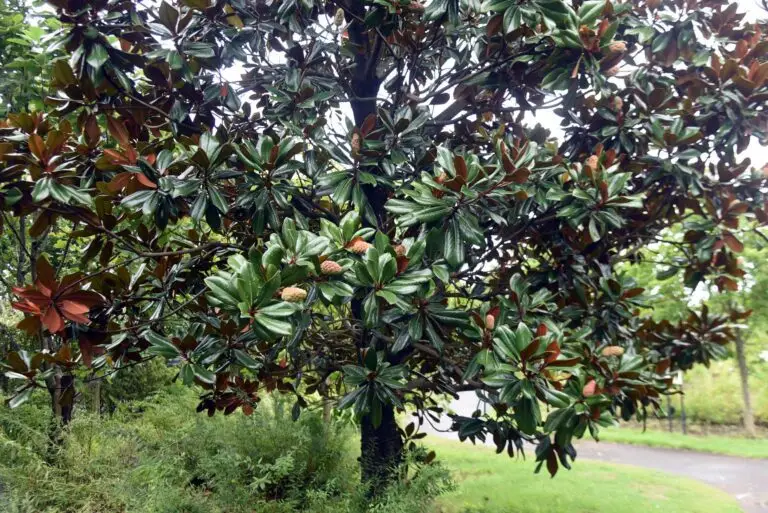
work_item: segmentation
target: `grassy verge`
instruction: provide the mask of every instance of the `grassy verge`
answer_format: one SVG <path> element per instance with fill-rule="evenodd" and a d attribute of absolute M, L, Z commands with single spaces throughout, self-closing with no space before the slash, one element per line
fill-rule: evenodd
<path fill-rule="evenodd" d="M 431 439 L 428 444 L 437 450 L 440 461 L 452 471 L 458 483 L 457 489 L 439 499 L 432 513 L 560 513 L 564 511 L 576 513 L 615 513 L 621 511 L 658 511 L 686 513 L 737 513 L 741 511 L 736 501 L 724 492 L 692 480 L 660 472 L 627 466 L 589 461 L 578 461 L 571 472 L 563 470 L 552 480 L 545 472 L 534 474 L 532 456 L 528 454 L 528 460 L 510 459 L 505 455 L 497 455 L 488 447 Z"/>
<path fill-rule="evenodd" d="M 683 449 L 752 458 L 768 458 L 768 438 L 757 439 L 711 435 L 707 436 L 686 435 L 650 429 L 644 432 L 640 429 L 624 427 L 613 428 L 601 430 L 600 437 L 602 441 L 678 449 Z"/>

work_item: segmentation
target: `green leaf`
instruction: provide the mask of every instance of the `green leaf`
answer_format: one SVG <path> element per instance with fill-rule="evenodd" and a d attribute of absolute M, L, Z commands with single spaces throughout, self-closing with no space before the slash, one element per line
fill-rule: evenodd
<path fill-rule="evenodd" d="M 550 388 L 541 388 L 540 390 L 544 396 L 546 402 L 557 408 L 564 408 L 570 405 L 572 401 L 571 396 L 566 393 Z"/>
<path fill-rule="evenodd" d="M 375 327 L 379 321 L 379 305 L 375 294 L 369 294 L 364 301 L 363 306 L 364 318 L 365 326 L 369 328 Z"/>
<path fill-rule="evenodd" d="M 280 302 L 266 307 L 260 308 L 259 312 L 265 315 L 272 317 L 281 318 L 288 317 L 292 315 L 300 309 L 297 305 L 291 303 L 285 302 Z"/>
<path fill-rule="evenodd" d="M 534 434 L 536 431 L 540 420 L 540 413 L 537 401 L 526 397 L 521 397 L 515 405 L 514 417 L 519 429 L 526 434 Z"/>
<path fill-rule="evenodd" d="M 98 69 L 109 59 L 109 55 L 106 48 L 100 44 L 95 44 L 91 49 L 88 55 L 86 62 L 93 68 Z"/>
<path fill-rule="evenodd" d="M 342 397 L 338 404 L 338 408 L 342 410 L 347 408 L 353 404 L 362 396 L 367 392 L 367 386 L 363 386 L 354 390 Z"/>
<path fill-rule="evenodd" d="M 474 378 L 481 369 L 492 367 L 495 362 L 491 351 L 487 349 L 481 349 L 473 358 L 467 366 L 462 377 L 462 380 L 466 380 Z"/>
<path fill-rule="evenodd" d="M 195 384 L 195 372 L 190 363 L 184 363 L 179 370 L 179 376 L 181 379 L 182 384 L 189 386 Z"/>
<path fill-rule="evenodd" d="M 378 367 L 378 355 L 376 350 L 370 347 L 366 352 L 364 363 L 366 368 L 370 371 L 375 371 Z"/>
<path fill-rule="evenodd" d="M 31 194 L 32 198 L 35 202 L 39 202 L 43 201 L 48 198 L 51 194 L 51 189 L 52 179 L 48 177 L 44 177 L 37 181 L 35 185 Z"/>
<path fill-rule="evenodd" d="M 465 259 L 465 249 L 460 230 L 459 223 L 454 219 L 449 222 L 445 232 L 444 255 L 448 263 L 454 268 L 456 268 L 463 264 Z"/>
<path fill-rule="evenodd" d="M 226 201 L 223 196 L 220 192 L 217 187 L 210 187 L 208 190 L 209 197 L 212 203 L 220 213 L 225 214 L 228 212 L 228 206 Z"/>
<path fill-rule="evenodd" d="M 278 335 L 291 335 L 292 331 L 292 324 L 288 322 L 280 320 L 260 312 L 254 316 L 254 320 L 259 324 L 271 332 Z"/>
<path fill-rule="evenodd" d="M 238 349 L 232 350 L 232 354 L 236 362 L 245 367 L 252 370 L 256 370 L 261 368 L 261 364 L 245 352 Z"/>
<path fill-rule="evenodd" d="M 166 358 L 173 358 L 181 355 L 182 354 L 178 347 L 171 343 L 166 337 L 162 336 L 151 330 L 146 330 L 143 335 L 149 342 L 151 345 L 147 350 L 148 353 L 165 357 Z"/>
<path fill-rule="evenodd" d="M 381 425 L 382 417 L 382 404 L 376 396 L 371 397 L 371 403 L 369 406 L 369 413 L 371 422 L 375 429 Z"/>
<path fill-rule="evenodd" d="M 211 58 L 215 56 L 214 48 L 211 44 L 203 42 L 188 42 L 184 44 L 183 50 L 187 54 L 199 58 Z"/>
<path fill-rule="evenodd" d="M 522 23 L 522 11 L 517 6 L 513 6 L 506 10 L 503 17 L 502 24 L 504 34 L 508 34 L 518 28 Z"/>
<path fill-rule="evenodd" d="M 13 409 L 23 404 L 29 400 L 34 389 L 30 387 L 24 389 L 13 396 L 8 400 L 8 404 L 9 408 Z"/>
<path fill-rule="evenodd" d="M 398 353 L 410 345 L 411 341 L 408 330 L 402 330 L 395 340 L 395 342 L 390 350 L 394 353 Z"/>
<path fill-rule="evenodd" d="M 171 31 L 175 33 L 179 15 L 179 11 L 164 0 L 160 5 L 158 12 L 159 21 L 167 28 Z"/>
<path fill-rule="evenodd" d="M 563 409 L 557 409 L 552 411 L 547 418 L 544 425 L 544 431 L 548 433 L 554 432 L 561 426 L 566 424 L 574 416 L 575 412 L 573 408 L 565 408 Z"/>
<path fill-rule="evenodd" d="M 599 241 L 601 238 L 600 229 L 599 231 L 597 220 L 593 217 L 589 220 L 588 228 L 589 234 L 592 241 L 595 242 Z"/>
<path fill-rule="evenodd" d="M 175 70 L 179 70 L 183 68 L 185 62 L 183 57 L 178 51 L 174 50 L 169 50 L 168 54 L 166 59 L 171 69 Z"/>
<path fill-rule="evenodd" d="M 344 382 L 348 385 L 353 386 L 357 386 L 366 381 L 367 381 L 369 372 L 366 368 L 354 365 L 346 365 L 342 367 L 342 371 L 344 376 Z"/>
<path fill-rule="evenodd" d="M 601 37 L 600 44 L 601 46 L 605 46 L 609 44 L 613 39 L 617 31 L 619 24 L 618 20 L 610 24 L 608 28 Z M 642 39 L 640 42 L 643 43 Z"/>
<path fill-rule="evenodd" d="M 364 263 L 366 270 L 371 278 L 374 282 L 379 283 L 381 282 L 381 271 L 379 267 L 379 252 L 374 248 L 370 248 L 366 253 L 364 257 Z"/>
<path fill-rule="evenodd" d="M 204 280 L 206 285 L 211 291 L 213 296 L 220 302 L 230 307 L 238 304 L 240 301 L 239 293 L 234 282 L 229 275 L 218 275 L 216 276 L 209 277 Z"/>
<path fill-rule="evenodd" d="M 584 25 L 591 26 L 595 23 L 605 7 L 606 4 L 604 0 L 590 0 L 583 3 L 579 9 L 578 14 L 580 23 Z"/>
<path fill-rule="evenodd" d="M 353 183 L 354 183 L 352 178 L 347 178 L 338 183 L 335 188 L 332 194 L 333 199 L 336 204 L 341 205 L 349 201 L 351 194 Z"/>
<path fill-rule="evenodd" d="M 270 245 L 264 253 L 261 260 L 263 265 L 268 265 L 279 266 L 282 259 L 284 255 L 284 251 L 280 246 L 276 245 Z"/>
<path fill-rule="evenodd" d="M 216 376 L 213 372 L 206 368 L 199 365 L 194 364 L 192 367 L 194 374 L 196 378 L 204 383 L 211 384 L 215 383 Z"/>

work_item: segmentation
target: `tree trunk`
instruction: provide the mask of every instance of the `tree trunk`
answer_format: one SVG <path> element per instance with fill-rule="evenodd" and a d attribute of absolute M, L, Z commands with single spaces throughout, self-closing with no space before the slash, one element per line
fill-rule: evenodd
<path fill-rule="evenodd" d="M 9 339 L 5 339 L 6 335 L 7 329 L 2 325 L 0 325 L 0 338 L 3 342 L 2 353 L 1 351 L 0 356 L 4 357 L 10 352 L 10 333 L 7 334 Z M 4 373 L 0 373 L 0 390 L 3 394 L 7 394 L 9 391 L 9 386 L 8 379 Z"/>
<path fill-rule="evenodd" d="M 25 269 L 26 263 L 26 216 L 22 215 L 19 219 L 19 235 L 18 260 L 16 274 L 17 286 L 23 286 L 25 282 L 25 277 L 26 273 Z"/>
<path fill-rule="evenodd" d="M 64 374 L 57 368 L 52 377 L 46 381 L 46 386 L 51 397 L 52 418 L 55 432 L 57 426 L 66 426 L 71 422 L 74 410 L 76 396 L 75 379 L 71 374 Z M 59 440 L 58 434 L 55 434 L 55 440 Z"/>
<path fill-rule="evenodd" d="M 323 422 L 326 424 L 330 424 L 332 417 L 332 410 L 331 412 L 332 405 L 330 401 L 328 400 L 324 400 L 323 405 Z"/>
<path fill-rule="evenodd" d="M 59 397 L 59 404 L 61 425 L 65 426 L 71 422 L 75 403 L 75 396 L 74 377 L 66 374 L 60 378 L 61 390 Z"/>
<path fill-rule="evenodd" d="M 738 332 L 735 340 L 736 354 L 739 371 L 743 400 L 743 422 L 745 431 L 748 436 L 752 437 L 756 437 L 756 431 L 754 417 L 751 402 L 748 379 L 748 370 L 745 352 L 745 343 L 740 333 Z"/>
<path fill-rule="evenodd" d="M 54 432 L 51 438 L 57 442 L 61 439 L 56 431 L 58 426 L 68 425 L 72 417 L 75 395 L 74 380 L 73 376 L 63 374 L 58 367 L 54 374 L 46 379 L 46 386 L 51 397 Z M 37 271 L 36 264 L 38 257 L 42 254 L 45 243 L 51 229 L 49 226 L 40 236 L 31 240 L 29 251 L 30 262 L 29 263 L 31 279 L 34 283 L 37 278 Z M 57 349 L 54 339 L 51 335 L 46 333 L 41 329 L 39 334 L 41 350 L 55 353 Z M 20 273 L 24 273 L 21 269 L 23 260 L 20 251 L 19 260 Z M 25 230 L 24 217 L 20 221 L 20 229 Z M 44 361 L 40 369 L 46 370 L 50 366 Z M 23 280 L 24 274 L 20 274 L 20 279 Z M 24 244 L 26 239 L 21 239 Z"/>
<path fill-rule="evenodd" d="M 95 378 L 97 377 L 92 375 L 93 380 L 88 383 L 87 385 L 91 395 L 91 412 L 96 415 L 100 415 L 101 409 L 101 380 Z"/>
<path fill-rule="evenodd" d="M 377 66 L 384 42 L 380 35 L 371 40 L 368 27 L 362 22 L 366 17 L 365 3 L 358 0 L 344 0 L 339 4 L 344 8 L 350 41 L 356 51 L 355 66 L 351 79 L 352 98 L 350 103 L 356 126 L 359 130 L 369 117 L 377 114 L 377 97 L 381 83 L 377 73 Z M 396 421 L 394 407 L 390 405 L 382 405 L 382 417 L 380 425 L 375 428 L 368 414 L 361 419 L 361 480 L 367 486 L 369 497 L 380 495 L 389 484 L 397 480 L 403 453 L 403 441 Z M 362 208 L 363 223 L 370 227 L 383 231 L 387 229 L 386 211 L 384 205 L 387 200 L 387 192 L 382 186 L 362 184 L 362 190 L 366 198 L 367 208 Z M 378 349 L 368 330 L 363 328 L 356 339 L 360 364 L 365 350 Z M 352 300 L 351 309 L 353 318 L 358 325 L 363 326 L 362 300 L 357 298 Z M 375 164 L 362 167 L 365 171 L 375 175 L 381 175 L 381 171 Z"/>
<path fill-rule="evenodd" d="M 360 459 L 362 480 L 368 487 L 368 493 L 372 496 L 379 495 L 389 484 L 397 480 L 403 454 L 403 441 L 396 421 L 394 407 L 390 405 L 383 405 L 382 410 L 382 419 L 379 427 L 374 427 L 369 416 L 363 417 L 361 424 L 361 455 Z"/>

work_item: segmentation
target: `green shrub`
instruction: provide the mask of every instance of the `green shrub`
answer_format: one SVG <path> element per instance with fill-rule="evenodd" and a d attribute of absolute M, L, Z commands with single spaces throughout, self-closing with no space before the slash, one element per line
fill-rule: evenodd
<path fill-rule="evenodd" d="M 170 384 L 177 370 L 167 365 L 165 361 L 157 358 L 142 364 L 120 370 L 102 383 L 101 388 L 101 396 L 107 411 L 114 411 L 119 405 L 127 402 L 144 400 L 158 393 Z"/>
<path fill-rule="evenodd" d="M 99 417 L 81 412 L 66 432 L 63 443 L 53 451 L 47 437 L 49 407 L 44 401 L 34 401 L 12 415 L 0 408 L 0 480 L 6 488 L 0 500 L 0 511 L 18 513 L 257 513 L 386 511 L 391 513 L 420 511 L 430 500 L 451 487 L 448 473 L 438 465 L 428 465 L 394 488 L 371 507 L 359 485 L 359 473 L 349 423 L 340 422 L 324 423 L 319 412 L 305 411 L 295 424 L 290 417 L 290 405 L 278 400 L 265 400 L 251 418 L 238 413 L 226 417 L 218 415 L 213 418 L 194 413 L 195 393 L 171 386 L 151 400 L 121 405 L 112 416 Z"/>
<path fill-rule="evenodd" d="M 686 413 L 688 418 L 696 422 L 723 424 L 739 424 L 742 420 L 742 395 L 739 375 L 736 363 L 732 358 L 727 360 L 714 362 L 709 369 L 701 366 L 695 367 L 685 375 L 684 384 Z M 753 408 L 756 420 L 763 424 L 768 424 L 768 369 L 763 369 L 764 366 L 754 366 L 749 380 Z M 679 398 L 674 397 L 672 402 L 676 410 L 675 415 L 679 417 Z"/>

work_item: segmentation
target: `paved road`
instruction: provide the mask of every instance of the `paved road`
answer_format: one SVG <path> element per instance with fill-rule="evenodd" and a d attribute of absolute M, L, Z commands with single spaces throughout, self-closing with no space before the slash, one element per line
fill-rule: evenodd
<path fill-rule="evenodd" d="M 768 459 L 751 459 L 689 451 L 607 443 L 582 442 L 577 446 L 578 458 L 620 463 L 655 469 L 695 479 L 719 488 L 736 497 L 745 513 L 768 513 Z M 460 399 L 452 403 L 451 409 L 463 415 L 470 415 L 478 406 L 477 400 L 473 393 L 460 393 Z M 443 433 L 427 429 L 432 434 L 456 440 L 456 433 Z M 438 428 L 447 429 L 450 425 L 450 419 L 442 418 Z"/>
<path fill-rule="evenodd" d="M 746 513 L 768 513 L 768 460 L 750 459 L 689 451 L 607 443 L 583 442 L 577 446 L 578 458 L 589 459 L 635 465 L 690 477 L 722 489 L 737 498 Z"/>

